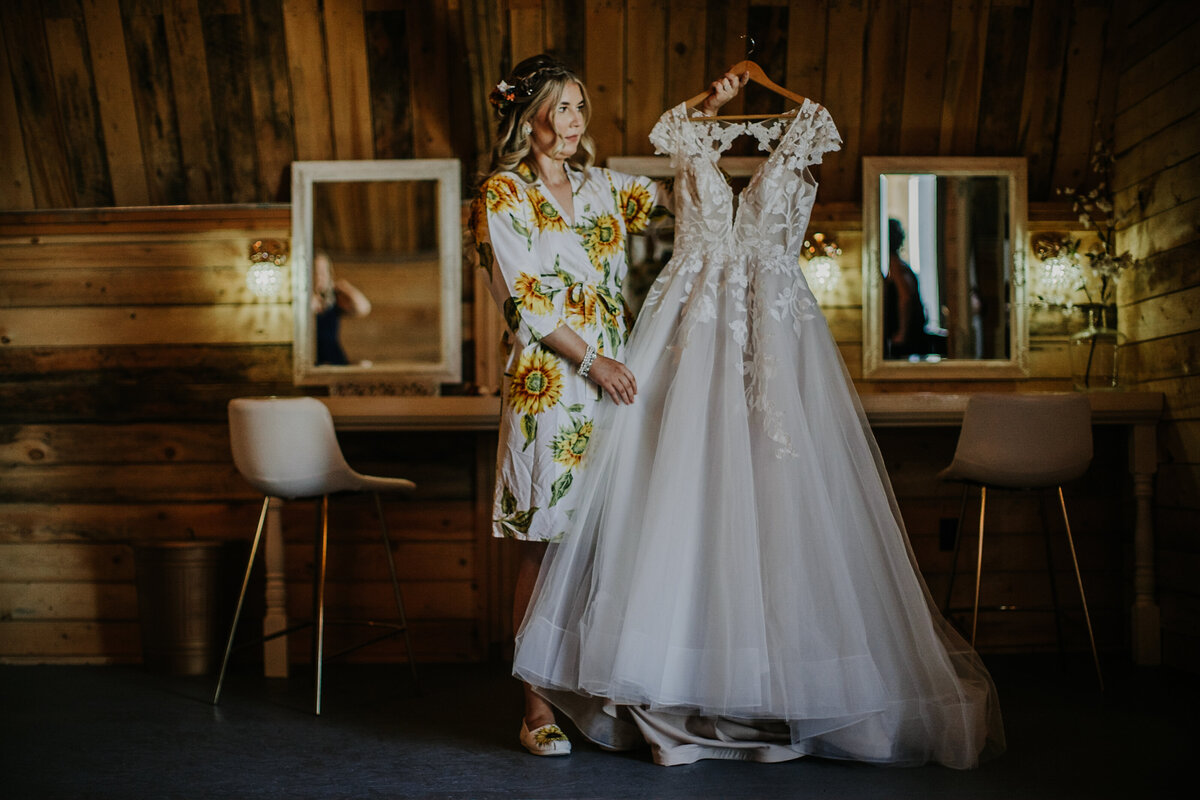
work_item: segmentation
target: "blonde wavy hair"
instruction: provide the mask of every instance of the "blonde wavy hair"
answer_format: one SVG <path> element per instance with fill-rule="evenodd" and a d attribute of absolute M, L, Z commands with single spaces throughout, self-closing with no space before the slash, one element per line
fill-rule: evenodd
<path fill-rule="evenodd" d="M 497 134 L 488 170 L 481 178 L 481 182 L 500 172 L 514 171 L 523 161 L 536 176 L 536 165 L 530 157 L 532 141 L 531 129 L 535 117 L 545 109 L 557 104 L 568 84 L 575 83 L 579 86 L 584 103 L 585 131 L 581 137 L 578 148 L 568 161 L 582 168 L 590 167 L 595 162 L 595 144 L 585 128 L 590 123 L 591 105 L 585 85 L 575 72 L 553 56 L 542 54 L 523 60 L 489 95 L 489 100 L 497 111 Z M 563 140 L 560 134 L 559 139 L 560 147 Z"/>

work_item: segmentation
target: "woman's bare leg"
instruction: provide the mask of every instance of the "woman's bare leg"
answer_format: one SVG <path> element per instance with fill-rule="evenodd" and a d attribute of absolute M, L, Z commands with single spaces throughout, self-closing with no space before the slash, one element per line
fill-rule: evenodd
<path fill-rule="evenodd" d="M 513 611 L 513 631 L 519 630 L 530 602 L 542 561 L 546 552 L 546 544 L 539 542 L 523 542 L 520 546 L 520 558 L 515 591 Z M 523 684 L 525 703 L 525 723 L 531 731 L 543 725 L 553 723 L 555 719 L 553 707 L 545 700 L 534 692 L 528 684 Z"/>

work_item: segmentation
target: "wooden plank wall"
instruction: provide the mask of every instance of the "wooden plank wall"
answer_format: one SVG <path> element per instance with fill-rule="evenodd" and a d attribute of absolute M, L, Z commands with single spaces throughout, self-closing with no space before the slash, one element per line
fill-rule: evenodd
<path fill-rule="evenodd" d="M 26 214 L 0 217 L 0 522 L 0 661 L 134 661 L 141 658 L 133 546 L 144 540 L 217 540 L 248 543 L 261 500 L 232 467 L 225 413 L 226 401 L 235 396 L 298 393 L 291 383 L 292 304 L 289 290 L 269 301 L 254 296 L 245 286 L 248 246 L 260 237 L 288 237 L 290 222 L 288 206 Z M 475 437 L 390 434 L 342 437 L 347 455 L 366 472 L 414 477 L 421 486 L 412 501 L 388 504 L 389 525 L 396 538 L 394 557 L 406 591 L 419 658 L 458 661 L 480 656 L 480 642 L 474 512 Z M 360 498 L 334 502 L 328 613 L 333 617 L 395 617 L 372 506 Z M 290 503 L 284 509 L 290 614 L 304 618 L 312 595 L 312 504 Z M 401 657 L 398 641 L 360 653 L 363 659 Z M 294 637 L 293 646 L 305 654 L 304 637 Z"/>
<path fill-rule="evenodd" d="M 0 210 L 278 201 L 288 198 L 292 160 L 434 157 L 458 157 L 472 164 L 472 106 L 449 88 L 468 84 L 462 54 L 460 13 L 444 0 L 214 0 L 13 0 L 0 6 Z"/>
<path fill-rule="evenodd" d="M 1166 393 L 1166 418 L 1159 431 L 1160 460 L 1156 486 L 1157 551 L 1165 663 L 1200 670 L 1200 437 L 1200 315 L 1200 254 L 1200 93 L 1200 7 L 1190 2 L 1126 3 L 1128 47 L 1123 55 L 1116 94 L 1116 206 L 1124 220 L 1119 242 L 1142 262 L 1119 288 L 1119 324 L 1129 340 L 1127 368 L 1137 387 Z"/>
<path fill-rule="evenodd" d="M 491 115 L 484 97 L 514 63 L 544 49 L 581 69 L 594 101 L 592 129 L 601 156 L 651 154 L 647 135 L 662 110 L 698 92 L 745 53 L 745 34 L 755 39 L 754 58 L 780 82 L 827 105 L 842 131 L 845 146 L 821 167 L 822 201 L 856 201 L 861 155 L 1027 155 L 1032 201 L 1050 200 L 1055 186 L 1077 185 L 1084 176 L 1095 130 L 1111 124 L 1116 67 L 1109 0 L 586 0 L 86 0 L 14 0 L 0 5 L 0 209 L 250 202 L 285 200 L 290 161 L 337 158 L 459 157 L 467 180 L 489 151 Z M 755 113 L 775 109 L 780 99 L 754 85 L 735 104 Z"/>

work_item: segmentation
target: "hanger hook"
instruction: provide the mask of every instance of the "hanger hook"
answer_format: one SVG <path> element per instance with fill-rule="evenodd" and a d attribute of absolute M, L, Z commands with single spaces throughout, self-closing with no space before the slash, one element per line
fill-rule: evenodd
<path fill-rule="evenodd" d="M 746 54 L 745 56 L 748 60 L 755 50 L 756 44 L 755 40 L 750 34 L 745 34 L 738 37 L 745 40 L 747 45 Z"/>

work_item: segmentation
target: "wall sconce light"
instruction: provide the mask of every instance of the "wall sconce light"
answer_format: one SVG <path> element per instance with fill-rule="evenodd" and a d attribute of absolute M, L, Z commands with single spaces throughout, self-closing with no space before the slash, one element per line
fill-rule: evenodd
<path fill-rule="evenodd" d="M 1074 306 L 1073 297 L 1082 286 L 1084 280 L 1077 253 L 1080 242 L 1067 234 L 1048 232 L 1034 235 L 1031 240 L 1031 247 L 1041 266 L 1034 276 L 1033 285 L 1034 293 L 1041 304 L 1049 306 L 1061 306 L 1066 312 Z"/>
<path fill-rule="evenodd" d="M 250 246 L 249 257 L 252 264 L 247 273 L 247 286 L 256 296 L 266 298 L 278 296 L 284 284 L 284 272 L 282 268 L 288 258 L 288 245 L 286 241 L 274 239 L 255 240 Z"/>
<path fill-rule="evenodd" d="M 803 254 L 808 263 L 804 271 L 809 286 L 824 295 L 832 292 L 840 285 L 841 271 L 837 258 L 843 252 L 834 241 L 826 239 L 825 234 L 816 231 L 810 240 L 805 240 L 803 247 Z"/>

